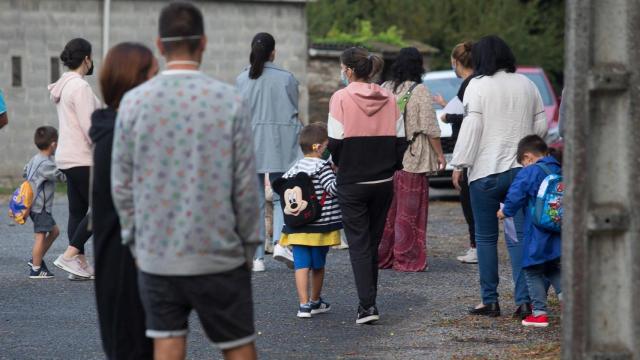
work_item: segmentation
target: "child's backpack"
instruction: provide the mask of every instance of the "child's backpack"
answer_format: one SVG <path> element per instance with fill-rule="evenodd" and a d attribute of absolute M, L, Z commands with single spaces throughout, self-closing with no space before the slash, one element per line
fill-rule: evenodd
<path fill-rule="evenodd" d="M 37 195 L 35 195 L 30 181 L 33 176 L 44 161 L 36 167 L 35 171 L 31 172 L 29 168 L 28 177 L 13 193 L 9 203 L 9 217 L 13 219 L 16 223 L 21 225 L 25 224 L 26 220 L 29 215 L 32 206 Z"/>
<path fill-rule="evenodd" d="M 317 198 L 314 185 L 310 175 L 304 172 L 298 172 L 295 176 L 286 178 L 282 177 L 278 178 L 272 183 L 272 187 L 280 196 L 280 200 L 284 215 L 284 221 L 286 225 L 293 228 L 303 226 L 312 223 L 321 217 L 323 207 L 326 197 L 326 193 L 323 194 L 322 199 Z"/>
<path fill-rule="evenodd" d="M 533 204 L 530 206 L 534 225 L 547 230 L 555 232 L 561 232 L 563 213 L 563 199 L 564 189 L 563 178 L 561 174 L 553 173 L 546 165 L 537 163 L 536 166 L 539 166 L 547 175 L 541 184 Z"/>

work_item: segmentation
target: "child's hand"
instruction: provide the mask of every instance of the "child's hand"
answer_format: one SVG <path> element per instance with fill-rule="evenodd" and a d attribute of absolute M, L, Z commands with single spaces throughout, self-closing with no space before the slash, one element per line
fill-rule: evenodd
<path fill-rule="evenodd" d="M 504 211 L 500 210 L 497 213 L 497 218 L 500 220 L 504 220 L 506 217 L 503 212 Z"/>

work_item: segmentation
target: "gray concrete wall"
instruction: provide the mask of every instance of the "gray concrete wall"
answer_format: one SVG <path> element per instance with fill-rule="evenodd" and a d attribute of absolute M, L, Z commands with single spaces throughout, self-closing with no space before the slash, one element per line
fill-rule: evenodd
<path fill-rule="evenodd" d="M 67 41 L 75 37 L 84 37 L 92 43 L 97 74 L 100 67 L 103 50 L 102 38 L 103 24 L 103 0 L 0 0 L 0 88 L 4 92 L 9 112 L 10 124 L 0 131 L 0 185 L 6 184 L 21 174 L 22 166 L 36 151 L 31 138 L 36 127 L 43 125 L 57 126 L 57 116 L 46 89 L 50 81 L 50 58 L 58 56 Z M 270 32 L 276 39 L 276 63 L 291 71 L 300 82 L 300 112 L 303 120 L 308 121 L 307 60 L 307 37 L 304 1 L 194 1 L 202 10 L 205 17 L 205 27 L 209 40 L 202 68 L 207 73 L 232 84 L 236 76 L 248 63 L 251 39 L 255 33 L 262 31 Z M 111 46 L 123 41 L 137 41 L 147 45 L 158 55 L 154 45 L 157 34 L 157 20 L 161 9 L 168 1 L 150 0 L 112 0 L 109 38 Z M 22 87 L 11 87 L 11 56 L 22 56 Z M 97 75 L 86 77 L 99 97 Z"/>

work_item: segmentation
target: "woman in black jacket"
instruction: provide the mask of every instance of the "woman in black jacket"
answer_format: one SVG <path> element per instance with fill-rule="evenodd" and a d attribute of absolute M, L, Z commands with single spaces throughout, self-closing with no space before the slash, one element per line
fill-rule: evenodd
<path fill-rule="evenodd" d="M 99 322 L 104 351 L 108 359 L 153 359 L 153 344 L 145 335 L 145 324 L 143 308 L 138 295 L 137 274 L 135 262 L 129 249 L 122 244 L 119 219 L 114 207 L 111 195 L 111 155 L 114 129 L 118 107 L 123 96 L 126 92 L 146 81 L 157 73 L 158 65 L 151 51 L 143 45 L 132 43 L 121 43 L 112 48 L 105 58 L 99 78 L 101 90 L 107 108 L 93 112 L 90 136 L 94 146 L 94 161 L 92 187 L 92 225 L 94 237 L 94 248 L 96 277 L 95 284 Z"/>
<path fill-rule="evenodd" d="M 452 67 L 458 77 L 464 79 L 458 91 L 457 96 L 462 104 L 465 91 L 467 86 L 473 77 L 473 64 L 471 54 L 473 43 L 468 41 L 455 46 L 451 54 L 451 61 Z M 456 257 L 458 260 L 464 263 L 477 263 L 477 254 L 475 240 L 475 226 L 470 197 L 469 187 L 467 177 L 467 170 L 465 169 L 463 176 L 460 182 L 460 200 L 464 216 L 467 223 L 470 241 L 470 247 L 464 255 Z M 441 120 L 452 125 L 453 134 L 453 138 L 457 139 L 464 118 L 464 114 L 442 114 Z M 443 108 L 447 103 L 439 95 L 436 100 Z"/>

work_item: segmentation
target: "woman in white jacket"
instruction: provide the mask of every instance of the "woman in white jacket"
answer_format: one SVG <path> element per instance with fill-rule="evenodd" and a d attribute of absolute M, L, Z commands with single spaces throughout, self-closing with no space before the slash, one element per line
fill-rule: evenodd
<path fill-rule="evenodd" d="M 487 36 L 473 45 L 472 55 L 476 77 L 469 82 L 464 98 L 465 116 L 451 162 L 455 170 L 453 176 L 454 185 L 458 188 L 463 169 L 467 167 L 472 207 L 474 216 L 479 268 L 482 303 L 468 311 L 473 315 L 500 316 L 497 288 L 499 279 L 497 249 L 499 226 L 496 214 L 507 193 L 511 183 L 521 168 L 516 159 L 517 144 L 525 135 L 536 134 L 542 136 L 546 135 L 547 123 L 543 103 L 537 88 L 527 77 L 516 73 L 515 58 L 509 46 L 497 36 Z M 521 271 L 522 241 L 507 241 L 515 286 L 514 297 L 517 309 L 513 317 L 523 317 L 531 313 L 530 301 L 524 275 Z M 514 218 L 518 239 L 522 239 L 523 213 Z"/>

